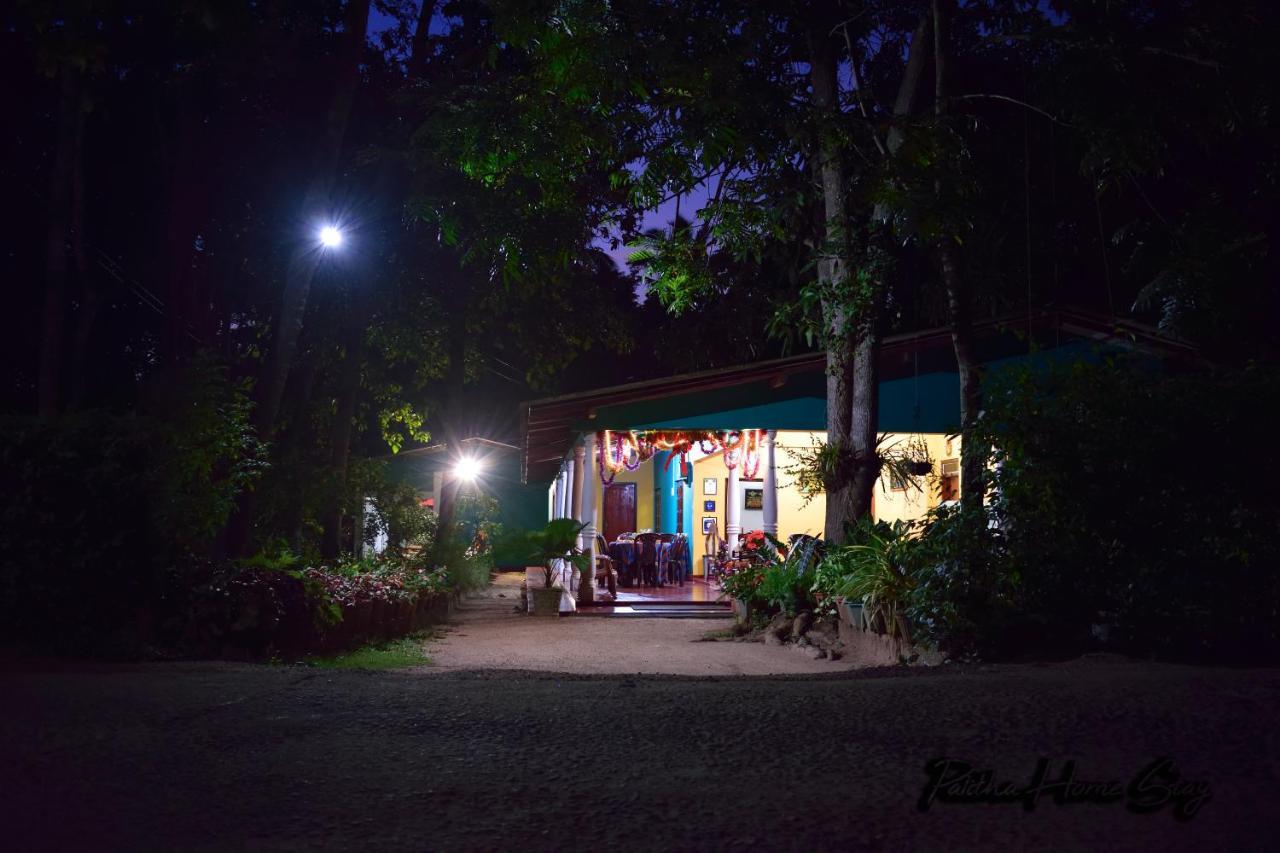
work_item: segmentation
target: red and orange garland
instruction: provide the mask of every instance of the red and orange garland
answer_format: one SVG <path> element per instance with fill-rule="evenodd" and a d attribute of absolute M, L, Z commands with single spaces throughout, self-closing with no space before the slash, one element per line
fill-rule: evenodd
<path fill-rule="evenodd" d="M 633 471 L 660 451 L 671 451 L 666 463 L 668 469 L 673 459 L 679 457 L 681 474 L 686 476 L 691 470 L 688 455 L 696 443 L 704 455 L 723 450 L 725 466 L 730 470 L 742 465 L 742 476 L 747 479 L 754 479 L 759 471 L 760 457 L 759 451 L 764 431 L 759 429 L 720 431 L 613 431 L 607 430 L 597 433 L 598 454 L 597 459 L 599 474 L 603 485 L 610 485 L 621 470 Z"/>

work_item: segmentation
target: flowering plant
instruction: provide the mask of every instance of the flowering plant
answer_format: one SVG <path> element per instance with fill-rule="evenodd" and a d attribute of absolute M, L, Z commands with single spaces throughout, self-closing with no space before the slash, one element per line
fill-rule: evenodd
<path fill-rule="evenodd" d="M 729 560 L 722 565 L 719 576 L 722 598 L 750 600 L 754 597 L 763 578 L 764 571 L 762 566 L 750 560 Z"/>
<path fill-rule="evenodd" d="M 748 555 L 758 557 L 771 562 L 786 558 L 787 548 L 777 538 L 761 530 L 754 530 L 746 533 L 741 540 L 742 551 Z"/>

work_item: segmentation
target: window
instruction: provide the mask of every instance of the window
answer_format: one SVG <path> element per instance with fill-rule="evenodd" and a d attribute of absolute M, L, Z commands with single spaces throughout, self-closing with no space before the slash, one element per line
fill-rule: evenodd
<path fill-rule="evenodd" d="M 959 459 L 947 459 L 940 462 L 940 480 L 939 497 L 941 501 L 945 502 L 958 500 L 960 495 Z"/>

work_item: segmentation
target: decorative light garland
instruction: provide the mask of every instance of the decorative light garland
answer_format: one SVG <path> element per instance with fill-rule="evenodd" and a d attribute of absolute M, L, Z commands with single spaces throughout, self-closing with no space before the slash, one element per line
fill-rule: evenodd
<path fill-rule="evenodd" d="M 688 478 L 693 470 L 687 456 L 696 445 L 706 456 L 721 450 L 726 468 L 732 470 L 740 465 L 743 476 L 747 479 L 754 479 L 758 474 L 760 462 L 760 448 L 764 431 L 759 429 L 744 430 L 710 431 L 659 430 L 651 431 L 602 431 L 597 434 L 597 465 L 602 485 L 611 485 L 622 470 L 633 471 L 661 451 L 669 451 L 664 470 L 668 470 L 673 459 L 680 458 L 680 476 Z"/>

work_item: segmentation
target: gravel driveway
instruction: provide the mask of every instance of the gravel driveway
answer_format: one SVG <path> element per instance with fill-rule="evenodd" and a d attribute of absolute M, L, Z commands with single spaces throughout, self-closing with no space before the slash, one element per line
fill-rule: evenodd
<path fill-rule="evenodd" d="M 426 647 L 435 672 L 494 668 L 584 674 L 661 674 L 703 676 L 823 674 L 854 668 L 860 662 L 848 659 L 837 662 L 811 659 L 795 647 L 771 647 L 759 642 L 702 642 L 709 632 L 728 629 L 733 623 L 726 610 L 724 619 L 669 619 L 581 616 L 537 618 L 515 612 L 523 575 L 501 574 L 486 594 L 466 598 L 455 617 L 453 627 Z"/>
<path fill-rule="evenodd" d="M 6 850 L 149 850 L 194 849 L 312 850 L 901 849 L 1264 849 L 1280 827 L 1275 801 L 1280 754 L 1275 728 L 1280 672 L 1197 669 L 1099 660 L 1057 665 L 874 671 L 778 678 L 599 677 L 500 672 L 424 674 L 418 671 L 372 673 L 229 664 L 153 665 L 5 674 L 0 754 L 0 806 Z M 1025 785 L 1038 757 L 1076 758 L 1078 779 L 1129 781 L 1145 764 L 1170 755 L 1185 779 L 1209 783 L 1212 797 L 1187 823 L 1176 822 L 1168 808 L 1154 814 L 1131 814 L 1121 803 L 1058 805 L 1047 796 L 1030 812 L 1018 804 L 934 803 L 926 814 L 917 810 L 929 759 L 951 755 Z"/>

